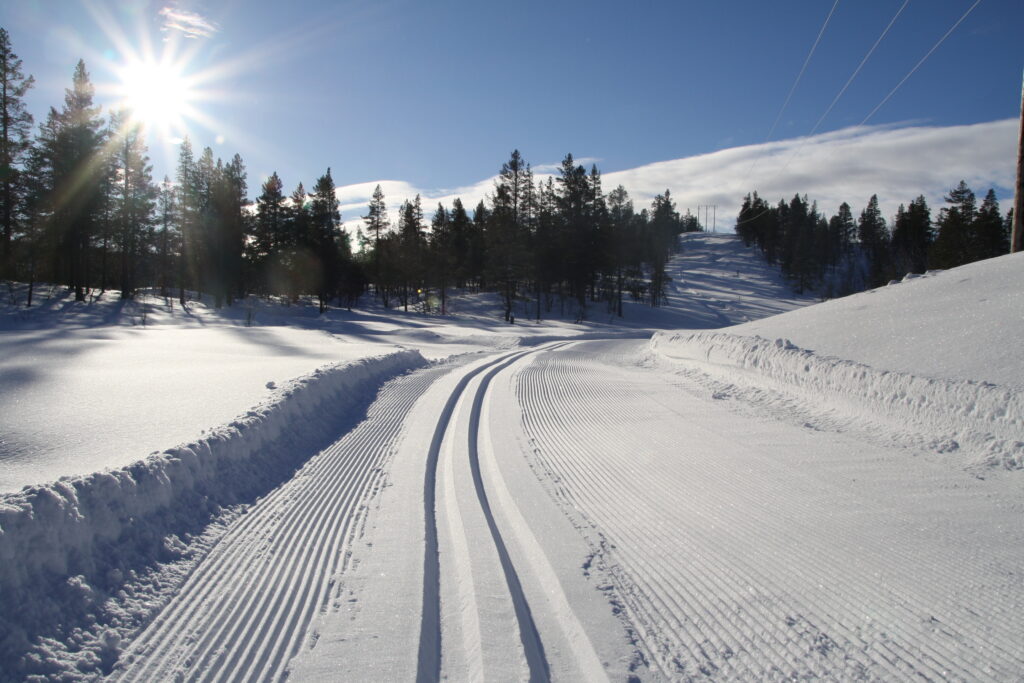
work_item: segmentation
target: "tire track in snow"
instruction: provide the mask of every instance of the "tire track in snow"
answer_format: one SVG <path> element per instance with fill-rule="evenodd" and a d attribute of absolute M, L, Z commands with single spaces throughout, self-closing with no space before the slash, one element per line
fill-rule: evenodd
<path fill-rule="evenodd" d="M 349 549 L 359 533 L 370 496 L 383 484 L 384 468 L 409 407 L 439 375 L 450 370 L 450 366 L 439 366 L 390 381 L 369 409 L 366 420 L 314 458 L 288 482 L 252 506 L 219 543 L 147 629 L 135 639 L 111 678 L 126 681 L 166 680 L 181 676 L 191 680 L 282 680 L 287 662 L 299 649 L 313 616 L 330 602 L 331 578 L 347 563 Z"/>
<path fill-rule="evenodd" d="M 604 554 L 619 587 L 621 601 L 654 665 L 668 678 L 708 676 L 749 679 L 800 674 L 826 678 L 902 678 L 913 676 L 991 680 L 1021 670 L 1022 648 L 1012 639 L 1014 616 L 996 628 L 984 618 L 969 618 L 964 603 L 946 597 L 977 581 L 978 567 L 947 561 L 935 548 L 911 546 L 913 529 L 898 530 L 903 545 L 863 537 L 864 528 L 833 528 L 864 544 L 855 552 L 835 552 L 834 542 L 813 520 L 831 506 L 844 513 L 864 504 L 837 485 L 802 477 L 798 469 L 790 482 L 769 459 L 748 448 L 732 461 L 698 453 L 664 426 L 675 419 L 673 405 L 663 403 L 648 381 L 638 383 L 583 354 L 541 354 L 518 377 L 525 429 L 536 441 L 535 458 L 566 507 L 597 528 L 606 541 Z M 1008 616 L 989 592 L 984 612 Z M 702 437 L 736 450 L 726 435 L 708 432 Z M 908 513 L 893 506 L 894 519 Z"/>

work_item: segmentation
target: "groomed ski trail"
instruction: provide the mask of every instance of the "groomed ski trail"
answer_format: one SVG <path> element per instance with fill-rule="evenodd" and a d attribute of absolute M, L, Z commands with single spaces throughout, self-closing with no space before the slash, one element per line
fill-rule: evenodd
<path fill-rule="evenodd" d="M 645 678 L 677 680 L 759 680 L 807 677 L 830 680 L 912 679 L 1010 680 L 1024 672 L 1018 577 L 1024 529 L 1010 488 L 987 482 L 906 450 L 877 448 L 851 437 L 735 412 L 680 377 L 667 377 L 638 366 L 644 349 L 629 342 L 584 342 L 574 349 L 536 355 L 518 376 L 523 428 L 532 442 L 534 470 L 590 539 L 596 558 L 613 575 L 615 594 L 651 667 Z"/>
<path fill-rule="evenodd" d="M 449 367 L 441 366 L 410 374 L 387 383 L 371 407 L 364 422 L 312 459 L 295 477 L 252 506 L 203 561 L 174 598 L 141 635 L 135 639 L 111 677 L 115 681 L 190 680 L 280 680 L 291 657 L 297 652 L 312 618 L 329 601 L 333 579 L 347 561 L 350 548 L 365 518 L 367 500 L 381 485 L 383 470 L 410 405 Z"/>
<path fill-rule="evenodd" d="M 553 343 L 539 349 L 507 353 L 467 371 L 450 394 L 436 425 L 424 479 L 424 520 L 425 526 L 423 607 L 416 680 L 550 680 L 552 675 L 544 640 L 553 636 L 561 645 L 560 654 L 572 661 L 559 663 L 562 669 L 569 667 L 595 681 L 606 677 L 601 663 L 572 608 L 543 550 L 527 526 L 496 464 L 487 420 L 491 417 L 491 381 L 525 359 L 567 344 Z M 534 615 L 541 609 L 552 632 L 543 634 Z M 525 586 L 528 580 L 535 587 L 530 592 Z"/>
<path fill-rule="evenodd" d="M 118 681 L 183 680 L 212 681 L 304 679 L 310 669 L 293 670 L 293 657 L 301 652 L 320 655 L 341 609 L 362 609 L 379 616 L 380 594 L 419 623 L 418 636 L 392 619 L 379 619 L 370 638 L 387 637 L 394 662 L 388 676 L 426 681 L 471 679 L 548 681 L 553 674 L 544 642 L 555 639 L 558 671 L 577 671 L 591 681 L 605 678 L 603 666 L 554 569 L 520 511 L 494 460 L 495 452 L 484 416 L 490 414 L 489 390 L 493 380 L 532 355 L 565 345 L 565 341 L 471 360 L 462 359 L 409 374 L 385 385 L 362 423 L 318 455 L 292 479 L 252 506 L 208 555 L 169 604 L 129 646 L 110 679 Z M 416 470 L 423 498 L 418 509 L 376 495 Z M 367 672 L 337 667 L 340 659 L 327 657 L 325 673 L 314 666 L 311 679 L 352 678 Z M 372 553 L 390 542 L 373 533 L 378 522 L 388 532 L 407 527 L 383 558 Z M 359 591 L 359 580 L 371 582 L 378 599 Z M 543 610 L 544 632 L 533 617 L 537 608 Z M 411 563 L 411 548 L 419 548 L 420 563 Z M 433 423 L 429 440 L 423 420 L 429 415 Z M 356 634 L 342 623 L 344 641 Z M 365 560 L 372 569 L 361 575 L 358 565 Z M 421 587 L 413 601 L 411 578 Z"/>

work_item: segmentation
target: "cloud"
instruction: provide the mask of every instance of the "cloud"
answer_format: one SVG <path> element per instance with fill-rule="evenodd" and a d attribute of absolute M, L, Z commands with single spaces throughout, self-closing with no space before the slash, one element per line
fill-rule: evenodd
<path fill-rule="evenodd" d="M 621 184 L 628 189 L 637 207 L 646 206 L 655 195 L 670 189 L 680 211 L 702 205 L 717 205 L 718 225 L 731 227 L 744 195 L 754 190 L 772 203 L 799 193 L 818 203 L 819 209 L 830 216 L 844 200 L 857 212 L 877 193 L 884 216 L 891 217 L 899 206 L 923 194 L 934 210 L 943 204 L 943 196 L 962 179 L 980 195 L 990 187 L 1007 188 L 1012 187 L 1017 121 L 1009 119 L 987 123 L 949 127 L 903 126 L 853 127 L 810 137 L 728 149 L 705 155 L 668 161 L 603 175 L 605 191 Z"/>
<path fill-rule="evenodd" d="M 623 171 L 605 173 L 601 179 L 606 192 L 621 184 L 627 189 L 637 210 L 649 206 L 654 197 L 669 188 L 680 212 L 706 205 L 715 205 L 718 231 L 731 230 L 744 196 L 754 190 L 771 203 L 805 193 L 825 215 L 832 215 L 843 201 L 848 202 L 857 216 L 873 194 L 877 194 L 884 217 L 891 218 L 898 207 L 923 194 L 936 215 L 950 189 L 962 179 L 980 196 L 994 186 L 1006 212 L 1015 171 L 1016 118 L 985 123 L 944 127 L 914 125 L 853 127 L 808 137 L 726 149 L 703 155 L 654 163 Z M 439 201 L 450 208 L 455 197 L 460 197 L 469 212 L 487 195 L 493 193 L 495 176 L 455 189 L 421 189 L 403 181 L 380 181 L 392 213 L 403 200 L 420 194 L 428 218 Z M 368 200 L 376 181 L 337 188 L 348 228 L 353 231 L 367 211 Z"/>
<path fill-rule="evenodd" d="M 194 39 L 211 37 L 220 30 L 217 24 L 197 13 L 169 6 L 165 6 L 158 13 L 165 18 L 162 29 L 166 32 L 175 31 L 182 33 L 185 37 Z"/>
<path fill-rule="evenodd" d="M 562 165 L 562 162 L 555 163 L 541 164 L 536 166 L 532 166 L 532 170 L 537 174 L 557 174 Z M 591 166 L 599 164 L 603 159 L 595 157 L 574 157 L 573 161 L 575 166 L 582 166 L 589 171 Z"/>

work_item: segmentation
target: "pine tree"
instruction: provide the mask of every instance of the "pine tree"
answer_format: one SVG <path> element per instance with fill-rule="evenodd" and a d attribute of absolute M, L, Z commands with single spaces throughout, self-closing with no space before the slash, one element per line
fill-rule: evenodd
<path fill-rule="evenodd" d="M 84 301 L 89 278 L 89 253 L 92 237 L 97 233 L 102 216 L 106 160 L 103 154 L 104 135 L 98 107 L 93 105 L 94 88 L 82 60 L 76 66 L 71 87 L 65 91 L 65 103 L 60 113 L 51 108 L 47 122 L 41 129 L 37 143 L 41 150 L 41 166 L 39 176 L 46 184 L 45 206 L 37 206 L 46 221 L 54 258 L 54 274 L 73 290 L 76 301 Z"/>
<path fill-rule="evenodd" d="M 866 208 L 862 211 L 858 224 L 858 237 L 863 251 L 868 261 L 868 287 L 873 288 L 886 284 L 889 265 L 887 260 L 889 242 L 885 220 L 881 215 L 877 195 L 872 195 Z"/>
<path fill-rule="evenodd" d="M 177 187 L 176 191 L 178 230 L 181 242 L 178 258 L 178 276 L 179 302 L 182 307 L 186 306 L 188 286 L 194 282 L 196 276 L 193 253 L 198 251 L 198 241 L 199 203 L 196 165 L 190 140 L 186 136 L 180 147 L 176 177 Z"/>
<path fill-rule="evenodd" d="M 432 281 L 437 285 L 440 297 L 440 311 L 443 316 L 447 313 L 447 289 L 450 284 L 454 267 L 453 235 L 450 215 L 443 204 L 439 204 L 432 219 L 429 243 L 429 261 Z"/>
<path fill-rule="evenodd" d="M 970 262 L 972 253 L 972 233 L 976 210 L 976 200 L 974 194 L 962 179 L 945 199 L 948 206 L 942 208 L 936 222 L 937 234 L 929 255 L 929 267 L 945 269 L 955 267 Z"/>
<path fill-rule="evenodd" d="M 405 201 L 400 208 L 398 230 L 397 234 L 399 247 L 398 262 L 400 277 L 399 299 L 405 311 L 407 311 L 412 294 L 421 288 L 425 272 L 424 265 L 424 258 L 426 243 L 423 232 L 423 214 L 420 195 L 418 193 L 413 202 Z"/>
<path fill-rule="evenodd" d="M 563 251 L 565 280 L 569 283 L 570 294 L 576 297 L 578 308 L 578 317 L 582 320 L 586 315 L 586 298 L 591 270 L 590 238 L 592 189 L 584 166 L 576 164 L 571 154 L 567 154 L 559 170 L 557 199 L 560 235 L 558 240 Z"/>
<path fill-rule="evenodd" d="M 513 306 L 517 296 L 520 281 L 523 277 L 528 263 L 524 231 L 517 221 L 519 203 L 512 194 L 515 187 L 508 183 L 499 182 L 493 200 L 493 207 L 489 213 L 485 229 L 486 251 L 486 277 L 491 286 L 497 286 L 501 294 L 504 309 L 503 314 L 506 322 L 513 322 Z"/>
<path fill-rule="evenodd" d="M 909 273 L 924 273 L 927 267 L 927 253 L 933 239 L 930 210 L 923 195 L 919 195 L 906 209 L 903 205 L 899 207 L 893 229 L 892 240 L 893 259 L 897 276 Z"/>
<path fill-rule="evenodd" d="M 372 276 L 380 294 L 381 263 L 381 237 L 387 233 L 389 226 L 387 210 L 384 194 L 379 183 L 375 188 L 369 204 L 367 216 L 362 216 L 367 228 L 367 232 L 372 239 L 373 259 L 373 272 Z"/>
<path fill-rule="evenodd" d="M 215 296 L 218 307 L 221 300 L 230 306 L 235 298 L 243 298 L 245 294 L 243 255 L 248 225 L 247 173 L 240 155 L 235 154 L 230 162 L 222 166 L 218 160 L 219 173 L 216 178 L 217 185 L 215 197 L 216 205 L 217 246 L 218 258 L 217 264 L 219 289 Z"/>
<path fill-rule="evenodd" d="M 635 214 L 632 202 L 623 186 L 619 185 L 608 196 L 609 232 L 607 243 L 607 259 L 611 265 L 615 280 L 612 307 L 618 317 L 623 317 L 623 298 L 627 269 L 631 265 L 629 255 L 635 240 L 633 233 Z"/>
<path fill-rule="evenodd" d="M 309 215 L 309 242 L 319 266 L 316 290 L 321 315 L 327 308 L 328 302 L 337 294 L 345 263 L 350 260 L 350 248 L 347 235 L 341 227 L 341 218 L 330 167 L 326 173 L 317 180 L 311 196 Z"/>
<path fill-rule="evenodd" d="M 256 200 L 256 214 L 253 238 L 250 245 L 250 259 L 254 267 L 259 292 L 266 293 L 270 291 L 271 276 L 270 272 L 272 259 L 280 259 L 284 250 L 293 247 L 289 242 L 289 233 L 287 229 L 287 208 L 285 202 L 284 187 L 279 175 L 275 171 L 261 186 L 261 193 Z"/>
<path fill-rule="evenodd" d="M 31 130 L 33 118 L 25 107 L 24 98 L 35 81 L 31 75 L 25 77 L 21 70 L 22 62 L 12 50 L 8 32 L 0 27 L 0 277 L 13 277 L 14 268 L 13 251 L 13 239 L 22 215 L 22 204 L 29 187 L 21 169 L 31 146 Z"/>
<path fill-rule="evenodd" d="M 993 189 L 989 189 L 977 212 L 972 231 L 973 244 L 972 253 L 973 260 L 987 259 L 1009 253 L 1009 234 L 1006 230 L 1000 211 L 999 204 Z"/>
<path fill-rule="evenodd" d="M 111 117 L 111 140 L 109 144 L 113 163 L 113 182 L 111 186 L 112 211 L 115 239 L 120 252 L 120 286 L 122 299 L 133 298 L 138 282 L 138 272 L 143 256 L 147 233 L 151 227 L 157 194 L 157 190 L 153 183 L 146 146 L 139 126 L 130 120 L 126 112 L 114 112 Z"/>
<path fill-rule="evenodd" d="M 179 248 L 180 234 L 173 228 L 177 223 L 177 205 L 175 188 L 166 175 L 158 191 L 157 205 L 158 222 L 160 226 L 158 249 L 157 281 L 161 298 L 169 296 L 169 290 L 172 268 L 171 260 Z"/>
<path fill-rule="evenodd" d="M 472 228 L 472 223 L 460 198 L 456 198 L 453 203 L 449 218 L 451 238 L 451 246 L 453 262 L 453 275 L 456 287 L 465 287 L 467 281 L 470 277 L 469 271 L 470 249 L 470 239 Z"/>
<path fill-rule="evenodd" d="M 651 269 L 650 284 L 650 303 L 653 308 L 662 305 L 670 278 L 665 270 L 668 259 L 680 231 L 679 216 L 669 190 L 667 188 L 663 195 L 657 195 L 652 203 L 649 222 L 648 261 Z"/>

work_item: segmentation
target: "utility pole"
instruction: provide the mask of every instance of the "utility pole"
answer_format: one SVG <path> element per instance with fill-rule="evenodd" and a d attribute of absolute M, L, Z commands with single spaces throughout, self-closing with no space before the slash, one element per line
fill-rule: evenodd
<path fill-rule="evenodd" d="M 1022 77 L 1021 119 L 1018 142 L 1018 151 L 1017 170 L 1014 203 L 1014 211 L 1010 249 L 1011 253 L 1024 251 L 1024 217 L 1024 180 L 1024 77 Z"/>
<path fill-rule="evenodd" d="M 716 232 L 716 221 L 717 205 L 698 205 L 697 210 L 697 217 L 698 223 L 706 233 L 711 226 L 711 232 Z M 704 222 L 700 221 L 701 211 L 702 209 L 704 213 Z"/>

